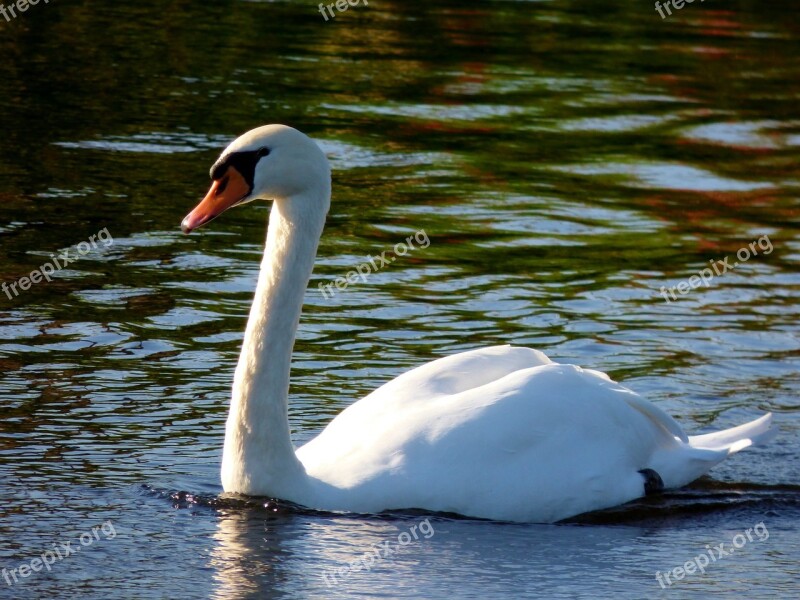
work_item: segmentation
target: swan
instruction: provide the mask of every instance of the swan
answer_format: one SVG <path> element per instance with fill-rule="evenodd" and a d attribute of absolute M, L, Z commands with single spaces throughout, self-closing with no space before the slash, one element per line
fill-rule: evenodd
<path fill-rule="evenodd" d="M 273 200 L 260 272 L 233 383 L 222 458 L 221 479 L 225 493 L 275 497 L 318 510 L 365 513 L 409 509 L 455 513 L 469 517 L 518 522 L 554 522 L 586 512 L 616 506 L 654 492 L 687 485 L 728 456 L 772 437 L 771 412 L 743 426 L 689 437 L 672 417 L 602 372 L 554 362 L 537 350 L 506 345 L 471 350 L 439 359 L 406 372 L 342 411 L 317 437 L 295 450 L 287 417 L 291 356 L 304 298 L 330 202 L 331 174 L 326 156 L 310 137 L 286 125 L 267 125 L 249 131 L 231 143 L 212 166 L 210 191 L 180 224 L 184 233 L 190 233 L 231 207 L 255 200 Z"/>

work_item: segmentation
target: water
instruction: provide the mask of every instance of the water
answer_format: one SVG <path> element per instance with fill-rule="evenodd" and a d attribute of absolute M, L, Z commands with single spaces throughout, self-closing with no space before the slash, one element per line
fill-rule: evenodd
<path fill-rule="evenodd" d="M 0 294 L 0 568 L 14 569 L 67 542 L 77 551 L 10 586 L 0 577 L 0 598 L 200 598 L 705 597 L 712 592 L 754 598 L 796 597 L 799 585 L 798 376 L 800 372 L 797 167 L 800 151 L 800 37 L 794 5 L 786 1 L 692 3 L 663 21 L 648 3 L 384 1 L 357 5 L 326 23 L 312 2 L 167 3 L 147 1 L 106 4 L 40 3 L 2 26 L 0 41 L 0 281 L 11 284 L 94 235 L 96 248 L 16 297 Z M 507 342 L 544 349 L 553 359 L 602 369 L 677 417 L 690 433 L 728 427 L 773 410 L 782 435 L 767 447 L 742 453 L 687 489 L 557 525 L 511 525 L 424 514 L 336 515 L 318 513 L 271 500 L 221 499 L 218 469 L 230 384 L 260 259 L 267 205 L 233 210 L 197 235 L 181 236 L 178 223 L 206 190 L 208 168 L 229 139 L 266 121 L 292 124 L 320 140 L 334 166 L 334 200 L 307 297 L 294 357 L 290 418 L 296 443 L 304 443 L 349 403 L 414 365 L 464 349 Z M 432 242 L 329 299 L 318 288 L 421 230 Z M 668 303 L 661 293 L 746 248 L 759 254 Z M 708 567 L 662 588 L 656 577 L 706 553 L 716 552 Z M 378 550 L 368 572 L 347 565 Z M 382 554 L 422 528 L 429 530 L 387 557 Z"/>

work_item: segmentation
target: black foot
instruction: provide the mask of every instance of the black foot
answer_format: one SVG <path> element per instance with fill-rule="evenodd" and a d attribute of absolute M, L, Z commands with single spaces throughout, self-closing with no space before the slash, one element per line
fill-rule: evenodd
<path fill-rule="evenodd" d="M 664 484 L 662 479 L 656 471 L 651 469 L 643 469 L 638 472 L 644 477 L 644 485 L 645 495 L 648 496 L 655 494 L 660 493 L 664 490 Z"/>

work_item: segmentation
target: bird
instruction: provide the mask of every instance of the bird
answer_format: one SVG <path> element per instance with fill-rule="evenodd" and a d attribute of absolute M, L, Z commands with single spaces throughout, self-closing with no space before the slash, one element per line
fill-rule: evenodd
<path fill-rule="evenodd" d="M 765 443 L 776 434 L 771 412 L 733 429 L 689 436 L 669 414 L 599 371 L 554 362 L 538 350 L 510 345 L 480 348 L 442 357 L 402 374 L 341 411 L 317 436 L 296 449 L 291 438 L 288 408 L 291 357 L 304 299 L 331 200 L 331 170 L 325 154 L 313 139 L 288 125 L 271 124 L 252 129 L 231 142 L 210 169 L 211 186 L 207 194 L 180 224 L 187 235 L 232 207 L 259 200 L 271 201 L 264 254 L 234 376 L 221 463 L 221 480 L 224 493 L 282 499 L 314 510 L 366 514 L 413 509 L 497 521 L 548 523 L 615 506 L 691 483 L 729 456 L 749 446 Z"/>

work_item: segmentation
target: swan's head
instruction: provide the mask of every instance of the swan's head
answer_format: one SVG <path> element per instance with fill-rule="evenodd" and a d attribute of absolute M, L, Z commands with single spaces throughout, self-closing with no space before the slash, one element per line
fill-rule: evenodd
<path fill-rule="evenodd" d="M 267 125 L 249 131 L 232 142 L 223 152 L 210 170 L 212 185 L 206 196 L 182 221 L 181 228 L 184 233 L 189 233 L 213 219 L 229 208 L 255 200 L 282 200 L 300 196 L 316 198 L 326 205 L 322 208 L 326 214 L 330 196 L 330 169 L 325 155 L 312 139 L 292 127 L 281 125 Z"/>

